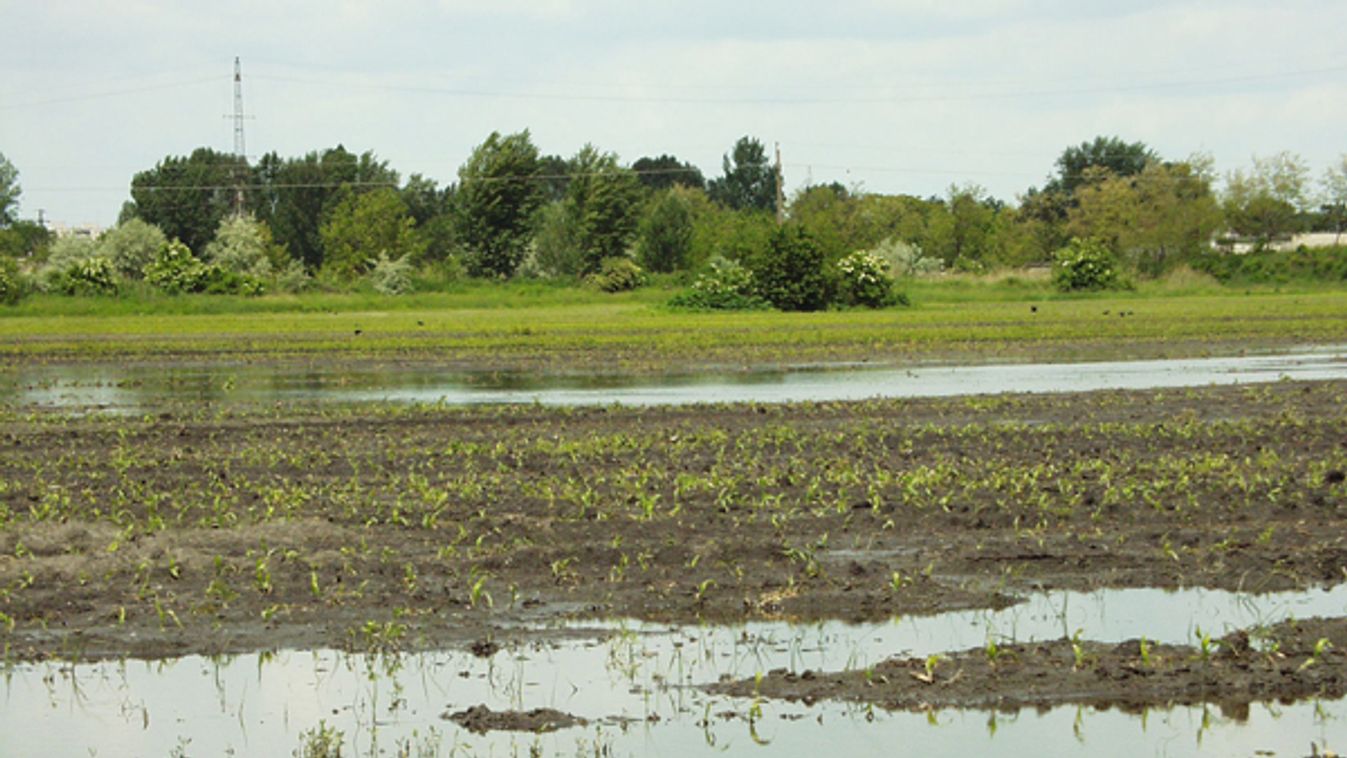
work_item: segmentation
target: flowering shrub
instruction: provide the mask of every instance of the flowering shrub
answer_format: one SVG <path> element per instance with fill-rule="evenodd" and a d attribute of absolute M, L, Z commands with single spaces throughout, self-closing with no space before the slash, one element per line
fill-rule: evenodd
<path fill-rule="evenodd" d="M 404 255 L 395 259 L 389 257 L 386 252 L 381 252 L 375 260 L 368 276 L 374 289 L 381 294 L 388 295 L 398 295 L 406 293 L 412 289 L 412 266 L 409 261 L 409 255 Z"/>
<path fill-rule="evenodd" d="M 1117 289 L 1125 286 L 1119 274 L 1116 261 L 1110 250 L 1097 240 L 1073 238 L 1070 243 L 1055 254 L 1053 269 L 1053 282 L 1057 289 L 1064 292 L 1071 291 Z"/>
<path fill-rule="evenodd" d="M 769 307 L 766 301 L 756 295 L 754 278 L 749 270 L 734 261 L 717 256 L 709 262 L 708 271 L 700 275 L 690 290 L 671 299 L 671 306 L 702 310 L 737 310 L 760 309 Z"/>
<path fill-rule="evenodd" d="M 93 295 L 116 294 L 119 288 L 116 268 L 111 260 L 100 255 L 71 262 L 63 268 L 50 272 L 47 281 L 47 290 L 69 295 Z"/>
<path fill-rule="evenodd" d="M 630 259 L 618 257 L 605 258 L 601 263 L 599 271 L 588 276 L 586 280 L 604 292 L 620 292 L 635 289 L 645 283 L 645 276 L 640 266 Z"/>
<path fill-rule="evenodd" d="M 894 281 L 888 272 L 889 266 L 888 262 L 876 254 L 865 251 L 856 251 L 839 260 L 836 267 L 838 275 L 838 289 L 841 301 L 848 305 L 876 308 L 891 305 L 895 302 Z"/>

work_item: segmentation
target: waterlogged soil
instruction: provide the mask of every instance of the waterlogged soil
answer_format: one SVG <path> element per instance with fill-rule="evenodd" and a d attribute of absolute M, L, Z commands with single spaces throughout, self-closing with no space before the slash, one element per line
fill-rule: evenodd
<path fill-rule="evenodd" d="M 1160 644 L 1138 638 L 1115 644 L 1066 639 L 1030 644 L 1008 644 L 961 651 L 929 658 L 894 657 L 860 671 L 833 672 L 772 670 L 762 677 L 716 683 L 705 688 L 710 692 L 745 697 L 772 698 L 811 704 L 825 699 L 874 704 L 890 710 L 921 710 L 950 707 L 1013 711 L 1023 708 L 1045 708 L 1066 703 L 1139 712 L 1154 704 L 1189 705 L 1216 702 L 1237 720 L 1247 720 L 1249 705 L 1254 702 L 1314 698 L 1333 700 L 1347 695 L 1347 618 L 1290 621 L 1251 630 L 1239 630 L 1192 645 Z"/>
<path fill-rule="evenodd" d="M 1006 605 L 1031 590 L 1198 586 L 1255 592 L 1306 588 L 1347 581 L 1347 382 L 1285 383 L 1181 390 L 804 404 L 645 408 L 429 407 L 208 409 L 126 418 L 7 412 L 0 429 L 0 640 L 9 659 L 152 657 L 330 646 L 375 651 L 480 646 L 540 638 L 547 623 L 577 618 L 631 617 L 651 621 L 866 620 Z M 1117 696 L 1117 682 L 1083 672 L 1060 644 L 1020 649 L 986 674 L 1034 671 L 1033 703 Z M 1173 665 L 1126 678 L 1142 699 L 1167 702 L 1251 675 L 1236 666 L 1179 666 L 1191 653 L 1157 647 L 1155 655 Z M 1274 677 L 1259 695 L 1301 697 L 1304 677 L 1341 669 L 1339 652 L 1321 666 Z M 973 681 L 976 651 L 939 666 L 937 681 L 960 669 Z M 1091 645 L 1093 659 L 1122 666 L 1137 653 Z M 943 686 L 914 684 L 901 660 L 889 678 L 936 698 Z M 1283 642 L 1286 667 L 1305 657 L 1302 641 Z"/>

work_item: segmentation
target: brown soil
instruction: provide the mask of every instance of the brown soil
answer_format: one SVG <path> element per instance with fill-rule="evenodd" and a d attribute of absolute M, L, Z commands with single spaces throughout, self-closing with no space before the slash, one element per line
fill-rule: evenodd
<path fill-rule="evenodd" d="M 701 406 L 647 409 L 441 408 L 213 410 L 134 418 L 0 415 L 0 641 L 11 659 L 149 657 L 317 646 L 386 651 L 525 639 L 536 633 L 505 630 L 522 622 L 617 616 L 664 621 L 867 619 L 1006 605 L 1019 592 L 1040 588 L 1204 586 L 1263 592 L 1342 582 L 1347 571 L 1347 382 L 1283 383 L 1247 387 L 768 406 Z M 1024 668 L 1041 661 L 1049 687 L 1075 692 L 1084 676 L 1052 647 L 1015 651 Z M 1182 674 L 1200 683 L 1212 669 L 1196 667 Z M 1135 675 L 1127 685 L 1167 677 Z M 1301 694 L 1299 684 L 1267 692 Z"/>
<path fill-rule="evenodd" d="M 1219 703 L 1229 713 L 1247 712 L 1250 702 L 1316 697 L 1333 700 L 1347 695 L 1347 618 L 1292 621 L 1256 631 L 1255 640 L 1244 629 L 1212 641 L 1206 652 L 1192 646 L 1155 644 L 1135 639 L 1114 645 L 1067 640 L 960 651 L 936 659 L 892 658 L 864 671 L 824 672 L 775 670 L 760 678 L 718 683 L 707 687 L 710 692 L 813 703 L 822 700 L 841 700 L 875 704 L 891 710 L 920 710 L 954 707 L 1015 711 L 1023 707 L 1043 708 L 1066 703 L 1137 710 L 1156 704 Z"/>
<path fill-rule="evenodd" d="M 572 727 L 587 725 L 585 720 L 554 709 L 542 708 L 525 711 L 494 711 L 482 704 L 457 712 L 445 714 L 441 717 L 449 720 L 474 733 L 483 734 L 490 731 L 523 731 L 539 733 L 550 732 Z"/>

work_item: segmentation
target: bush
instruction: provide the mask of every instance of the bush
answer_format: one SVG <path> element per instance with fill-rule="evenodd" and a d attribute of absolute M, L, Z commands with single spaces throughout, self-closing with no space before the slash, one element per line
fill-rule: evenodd
<path fill-rule="evenodd" d="M 894 281 L 888 272 L 888 262 L 874 254 L 863 251 L 856 251 L 842 258 L 837 265 L 837 277 L 838 293 L 842 302 L 848 305 L 878 308 L 893 305 L 897 300 L 894 288 Z"/>
<path fill-rule="evenodd" d="M 153 261 L 157 252 L 167 241 L 165 235 L 158 227 L 136 218 L 132 218 L 105 233 L 98 243 L 98 253 L 111 261 L 122 276 L 138 279 L 147 265 Z"/>
<path fill-rule="evenodd" d="M 690 290 L 675 296 L 670 302 L 670 306 L 697 310 L 754 310 L 767 308 L 771 305 L 757 295 L 754 280 L 750 271 L 734 261 L 718 257 L 709 262 L 707 272 L 699 276 Z"/>
<path fill-rule="evenodd" d="M 834 284 L 829 272 L 823 249 L 801 229 L 781 227 L 773 234 L 766 249 L 752 258 L 752 272 L 757 285 L 757 293 L 774 307 L 786 311 L 812 311 L 824 309 L 833 300 Z"/>
<path fill-rule="evenodd" d="M 259 281 L 269 279 L 273 276 L 273 268 L 268 249 L 271 245 L 270 234 L 263 224 L 248 216 L 231 216 L 221 221 L 214 238 L 205 248 L 205 259 L 223 270 Z"/>
<path fill-rule="evenodd" d="M 645 275 L 641 268 L 632 260 L 619 257 L 611 257 L 605 259 L 601 262 L 599 271 L 585 278 L 588 282 L 602 291 L 612 293 L 632 290 L 645 284 Z"/>
<path fill-rule="evenodd" d="M 182 241 L 174 240 L 160 248 L 158 255 L 143 271 L 146 282 L 168 294 L 202 293 L 260 295 L 265 291 L 265 282 L 246 274 L 226 270 L 215 264 L 206 264 L 196 258 Z"/>
<path fill-rule="evenodd" d="M 48 272 L 47 290 L 68 295 L 114 295 L 119 291 L 118 278 L 115 267 L 109 259 L 97 256 L 71 262 L 64 268 Z"/>
<path fill-rule="evenodd" d="M 873 248 L 865 252 L 879 257 L 887 263 L 889 273 L 895 277 L 909 277 L 929 273 L 936 273 L 942 270 L 943 264 L 939 257 L 925 255 L 919 245 L 894 238 L 886 238 Z"/>
<path fill-rule="evenodd" d="M 6 256 L 0 256 L 0 303 L 9 304 L 15 304 L 22 298 L 26 291 L 23 281 L 19 274 L 18 265 L 13 259 Z"/>
<path fill-rule="evenodd" d="M 1265 251 L 1242 254 L 1211 252 L 1195 257 L 1191 262 L 1194 268 L 1214 277 L 1223 284 L 1242 284 L 1347 281 L 1347 247 L 1309 249 L 1302 248 L 1292 251 Z"/>
<path fill-rule="evenodd" d="M 1065 248 L 1056 252 L 1053 267 L 1053 282 L 1057 289 L 1064 292 L 1077 291 L 1089 291 L 1121 288 L 1125 286 L 1119 274 L 1116 259 L 1110 250 L 1098 240 L 1073 238 Z"/>
<path fill-rule="evenodd" d="M 375 260 L 368 277 L 374 289 L 381 294 L 388 295 L 399 295 L 411 291 L 413 283 L 412 278 L 413 268 L 409 261 L 409 255 L 404 255 L 395 259 L 389 258 L 386 252 L 381 252 Z"/>

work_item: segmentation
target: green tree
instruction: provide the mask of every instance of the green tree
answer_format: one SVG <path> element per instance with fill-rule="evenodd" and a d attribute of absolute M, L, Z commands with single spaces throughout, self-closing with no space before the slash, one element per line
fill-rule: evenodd
<path fill-rule="evenodd" d="M 827 266 L 827 260 L 823 250 L 802 228 L 791 226 L 777 228 L 765 249 L 751 260 L 751 269 L 759 294 L 775 308 L 787 311 L 814 311 L 826 308 L 833 298 L 833 279 Z"/>
<path fill-rule="evenodd" d="M 18 172 L 14 165 L 0 152 L 0 227 L 7 227 L 16 221 L 18 205 L 21 194 L 21 187 L 18 181 Z"/>
<path fill-rule="evenodd" d="M 221 220 L 233 209 L 236 159 L 232 156 L 203 147 L 195 150 L 187 157 L 167 156 L 152 169 L 135 174 L 131 183 L 134 216 L 159 228 L 168 238 L 177 238 L 193 250 L 201 249 L 212 237 Z"/>
<path fill-rule="evenodd" d="M 926 253 L 940 258 L 945 266 L 959 269 L 979 270 L 996 262 L 998 257 L 997 218 L 998 211 L 995 202 L 986 196 L 985 191 L 974 184 L 962 187 L 952 186 L 946 201 L 932 209 L 921 246 Z"/>
<path fill-rule="evenodd" d="M 98 241 L 98 254 L 110 260 L 120 274 L 124 277 L 132 279 L 141 279 L 143 270 L 155 257 L 160 249 L 167 241 L 167 237 L 159 228 L 140 219 L 134 218 L 123 222 L 105 233 Z"/>
<path fill-rule="evenodd" d="M 619 166 L 615 154 L 602 152 L 590 145 L 586 145 L 570 160 L 575 172 L 567 189 L 564 207 L 575 223 L 576 239 L 581 256 L 581 274 L 597 273 L 604 259 L 625 256 L 636 230 L 638 219 L 637 213 L 641 198 L 640 186 L 635 174 L 630 170 Z"/>
<path fill-rule="evenodd" d="M 0 228 L 0 256 L 9 258 L 38 257 L 44 252 L 54 238 L 53 234 L 44 226 L 35 222 L 19 220 Z"/>
<path fill-rule="evenodd" d="M 1347 220 L 1347 153 L 1339 158 L 1338 162 L 1326 169 L 1322 181 L 1324 200 L 1323 210 L 1327 217 L 1331 229 L 1337 233 L 1339 243 L 1344 224 Z"/>
<path fill-rule="evenodd" d="M 637 238 L 637 252 L 640 262 L 647 270 L 664 273 L 687 268 L 690 262 L 694 237 L 696 204 L 698 198 L 704 198 L 704 192 L 676 184 L 658 193 L 652 200 L 638 225 Z"/>
<path fill-rule="evenodd" d="M 339 145 L 321 152 L 313 151 L 299 158 L 283 159 L 274 152 L 264 156 L 253 171 L 254 190 L 249 196 L 251 207 L 259 220 L 267 224 L 275 239 L 311 271 L 323 267 L 325 257 L 321 229 L 336 205 L 346 196 L 383 188 L 397 188 L 399 175 L 370 151 L 356 155 Z"/>
<path fill-rule="evenodd" d="M 220 225 L 213 240 L 205 247 L 203 259 L 207 262 L 219 266 L 222 270 L 261 281 L 271 279 L 275 272 L 276 258 L 280 257 L 275 251 L 270 232 L 266 225 L 253 217 L 244 215 L 227 217 Z"/>
<path fill-rule="evenodd" d="M 527 130 L 506 137 L 494 132 L 476 149 L 459 171 L 459 187 L 455 196 L 454 213 L 456 235 L 465 248 L 466 266 L 471 275 L 506 277 L 512 276 L 523 259 L 534 230 L 535 214 L 545 198 L 543 189 L 538 182 L 539 168 L 538 152 Z"/>
<path fill-rule="evenodd" d="M 1113 175 L 1126 177 L 1141 173 L 1149 163 L 1160 159 L 1144 142 L 1127 142 L 1116 136 L 1109 137 L 1097 136 L 1094 140 L 1066 148 L 1056 162 L 1057 172 L 1044 189 L 1049 192 L 1060 192 L 1070 197 L 1086 178 L 1088 168 L 1104 169 Z"/>
<path fill-rule="evenodd" d="M 708 187 L 708 193 L 712 200 L 735 210 L 746 210 L 771 211 L 775 206 L 777 186 L 775 173 L 762 142 L 745 135 L 737 141 L 731 153 L 724 156 L 722 164 L 723 176 L 712 180 Z"/>
<path fill-rule="evenodd" d="M 706 184 L 703 174 L 698 168 L 671 155 L 663 154 L 657 157 L 643 157 L 634 162 L 631 167 L 637 174 L 643 187 L 655 191 L 664 190 L 676 186 L 704 189 Z"/>
<path fill-rule="evenodd" d="M 335 207 L 320 231 L 325 251 L 324 268 L 340 276 L 349 277 L 366 273 L 381 255 L 393 260 L 419 257 L 424 247 L 424 242 L 415 230 L 415 224 L 397 190 L 389 186 L 363 193 L 346 195 Z"/>
<path fill-rule="evenodd" d="M 1309 168 L 1302 158 L 1290 152 L 1283 152 L 1269 157 L 1254 157 L 1252 171 L 1237 170 L 1228 174 L 1222 203 L 1227 225 L 1238 235 L 1253 238 L 1260 248 L 1276 238 L 1296 233 L 1303 228 L 1301 215 L 1309 207 Z"/>

